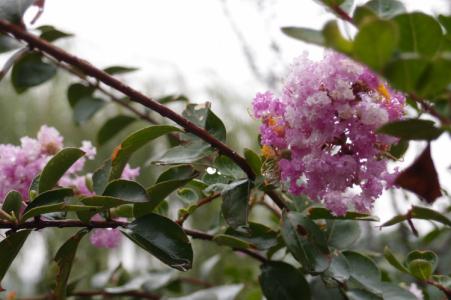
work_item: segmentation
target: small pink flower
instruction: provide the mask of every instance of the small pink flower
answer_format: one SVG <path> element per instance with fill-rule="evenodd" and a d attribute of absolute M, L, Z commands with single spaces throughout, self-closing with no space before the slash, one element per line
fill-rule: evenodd
<path fill-rule="evenodd" d="M 261 119 L 262 123 L 260 130 L 263 155 L 267 158 L 275 159 L 279 165 L 281 178 L 291 193 L 297 195 L 303 194 L 315 201 L 321 202 L 336 215 L 343 215 L 350 208 L 366 212 L 370 210 L 374 201 L 392 182 L 393 172 L 387 172 L 387 162 L 383 155 L 397 139 L 376 133 L 377 129 L 385 123 L 400 119 L 403 114 L 405 99 L 403 95 L 389 88 L 385 82 L 369 69 L 338 53 L 328 52 L 322 61 L 313 62 L 304 55 L 295 61 L 285 83 L 281 97 L 277 98 L 270 92 L 256 94 L 253 103 L 254 116 Z"/>
<path fill-rule="evenodd" d="M 120 231 L 117 229 L 108 228 L 106 229 L 94 229 L 91 234 L 90 237 L 90 241 L 93 246 L 100 248 L 116 248 L 120 243 L 122 239 L 122 235 Z"/>

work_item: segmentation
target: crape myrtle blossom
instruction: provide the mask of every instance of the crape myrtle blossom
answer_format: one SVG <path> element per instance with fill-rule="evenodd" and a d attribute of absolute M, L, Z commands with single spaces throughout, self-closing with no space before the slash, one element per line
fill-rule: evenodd
<path fill-rule="evenodd" d="M 285 82 L 282 95 L 279 99 L 270 92 L 257 94 L 253 102 L 254 116 L 262 120 L 260 131 L 261 135 L 262 153 L 265 158 L 277 161 L 281 178 L 291 193 L 295 195 L 304 194 L 316 201 L 320 201 L 336 215 L 343 215 L 350 208 L 363 212 L 369 212 L 375 199 L 380 196 L 384 188 L 391 187 L 396 171 L 390 173 L 387 169 L 387 154 L 391 146 L 398 139 L 376 133 L 377 129 L 385 123 L 400 119 L 405 105 L 405 97 L 400 93 L 389 88 L 385 82 L 367 68 L 338 53 L 327 52 L 322 61 L 316 62 L 309 60 L 306 54 L 296 60 Z"/>
<path fill-rule="evenodd" d="M 0 204 L 4 199 L 8 192 L 15 190 L 22 194 L 24 200 L 28 202 L 29 196 L 29 188 L 33 180 L 43 169 L 49 160 L 59 151 L 65 147 L 63 143 L 64 139 L 55 128 L 43 125 L 38 132 L 36 138 L 22 137 L 18 146 L 9 144 L 0 144 Z M 85 155 L 73 164 L 59 181 L 58 185 L 64 187 L 69 187 L 74 189 L 75 194 L 82 196 L 86 196 L 94 194 L 89 188 L 87 183 L 91 180 L 92 174 L 88 173 L 82 174 L 87 159 L 92 160 L 96 157 L 96 148 L 88 141 L 83 141 L 80 149 L 84 151 Z M 95 229 L 91 236 L 91 242 L 98 247 L 116 247 L 120 241 L 120 232 L 115 229 Z M 122 179 L 133 180 L 141 173 L 139 168 L 131 168 L 127 163 L 122 175 Z"/>

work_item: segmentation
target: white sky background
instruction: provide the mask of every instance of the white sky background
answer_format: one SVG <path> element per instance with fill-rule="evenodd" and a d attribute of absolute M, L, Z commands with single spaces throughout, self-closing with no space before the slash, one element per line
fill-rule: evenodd
<path fill-rule="evenodd" d="M 224 13 L 220 0 L 78 0 L 47 0 L 44 14 L 36 25 L 51 24 L 62 30 L 76 34 L 72 41 L 63 41 L 61 45 L 70 47 L 70 51 L 97 66 L 125 65 L 138 67 L 142 70 L 125 78 L 132 86 L 147 91 L 151 96 L 184 93 L 197 102 L 211 101 L 215 109 L 215 100 L 204 88 L 218 83 L 240 95 L 247 102 L 233 103 L 230 108 L 238 112 L 237 119 L 250 119 L 246 111 L 255 93 L 267 89 L 251 72 L 238 39 Z M 228 0 L 228 8 L 237 27 L 249 43 L 259 69 L 264 73 L 273 68 L 280 77 L 280 82 L 288 64 L 305 50 L 309 51 L 314 58 L 321 58 L 321 49 L 285 37 L 280 31 L 281 26 L 300 26 L 318 29 L 333 16 L 312 0 L 275 0 L 259 1 Z M 444 135 L 432 145 L 434 160 L 441 163 L 437 167 L 443 187 L 451 188 L 451 175 L 448 169 L 451 164 L 450 135 Z M 408 11 L 420 10 L 430 13 L 439 13 L 445 9 L 447 0 L 406 0 Z M 376 204 L 375 213 L 383 222 L 395 214 L 385 194 Z M 421 149 L 415 146 L 410 148 L 401 167 L 411 163 Z M 275 40 L 281 49 L 281 57 L 277 57 L 269 48 L 270 39 Z M 439 207 L 450 200 L 443 198 L 433 206 Z M 400 206 L 404 212 L 411 204 L 402 202 Z M 257 11 L 256 4 L 262 2 L 263 10 Z M 32 277 L 33 270 L 24 271 Z"/>

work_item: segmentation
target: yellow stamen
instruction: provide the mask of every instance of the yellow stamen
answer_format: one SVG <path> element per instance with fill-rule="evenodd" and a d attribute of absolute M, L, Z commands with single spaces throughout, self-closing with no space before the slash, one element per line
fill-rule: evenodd
<path fill-rule="evenodd" d="M 272 127 L 276 125 L 277 125 L 277 120 L 275 118 L 271 117 L 268 119 L 268 125 Z"/>
<path fill-rule="evenodd" d="M 262 155 L 266 158 L 271 158 L 275 156 L 275 152 L 273 148 L 271 146 L 267 145 L 263 145 L 262 150 L 261 148 Z"/>
<path fill-rule="evenodd" d="M 390 94 L 385 85 L 381 83 L 377 88 L 377 90 L 386 100 L 390 99 Z"/>

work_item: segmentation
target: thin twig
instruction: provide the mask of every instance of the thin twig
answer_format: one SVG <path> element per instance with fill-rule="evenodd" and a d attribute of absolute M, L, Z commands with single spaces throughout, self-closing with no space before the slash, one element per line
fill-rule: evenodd
<path fill-rule="evenodd" d="M 0 229 L 9 229 L 14 230 L 29 229 L 40 230 L 46 228 L 86 228 L 90 229 L 99 228 L 116 228 L 120 227 L 125 228 L 130 224 L 127 222 L 114 220 L 100 221 L 91 221 L 86 223 L 78 220 L 51 220 L 33 219 L 35 220 L 17 224 L 12 222 L 0 221 Z M 193 238 L 202 240 L 213 241 L 214 236 L 204 232 L 190 229 L 183 228 L 186 234 Z M 244 253 L 251 257 L 263 262 L 267 260 L 267 259 L 258 253 L 251 250 L 243 249 L 232 249 L 235 251 Z"/>
<path fill-rule="evenodd" d="M 138 103 L 148 108 L 173 121 L 187 131 L 197 136 L 215 148 L 222 154 L 228 157 L 236 163 L 247 175 L 251 180 L 255 179 L 256 175 L 245 159 L 227 145 L 213 136 L 205 129 L 200 127 L 169 108 L 150 98 L 138 91 L 123 83 L 114 77 L 95 67 L 86 61 L 81 59 L 22 29 L 21 27 L 4 20 L 0 20 L 0 31 L 10 34 L 15 38 L 26 42 L 29 46 L 49 55 L 57 60 L 68 64 L 81 71 L 88 76 L 92 77 L 106 85 L 128 96 L 131 101 Z M 273 193 L 267 193 L 276 203 L 282 209 L 286 207 L 277 194 Z"/>
<path fill-rule="evenodd" d="M 209 196 L 199 200 L 194 206 L 196 207 L 196 209 L 204 205 L 208 204 L 220 196 L 220 193 L 216 192 Z M 188 212 L 183 215 L 180 216 L 176 222 L 177 224 L 182 225 L 190 215 L 190 213 Z"/>

